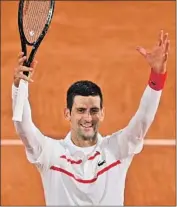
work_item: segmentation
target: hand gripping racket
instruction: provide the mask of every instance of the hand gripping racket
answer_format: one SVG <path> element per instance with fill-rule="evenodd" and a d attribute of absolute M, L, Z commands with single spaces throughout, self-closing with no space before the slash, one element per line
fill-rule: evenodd
<path fill-rule="evenodd" d="M 24 51 L 24 56 L 27 56 L 27 46 L 31 47 L 31 51 L 27 59 L 24 63 L 25 66 L 30 67 L 30 66 L 39 47 L 48 30 L 49 26 L 50 26 L 54 11 L 55 4 L 55 0 L 19 0 L 18 15 L 18 25 L 21 43 L 21 48 L 23 53 Z M 13 116 L 13 120 L 17 121 L 21 121 L 22 119 L 23 108 L 25 97 L 25 87 L 27 87 L 27 82 L 23 80 L 20 80 L 16 102 Z M 27 76 L 29 75 L 29 72 L 24 71 L 26 72 L 23 73 Z"/>

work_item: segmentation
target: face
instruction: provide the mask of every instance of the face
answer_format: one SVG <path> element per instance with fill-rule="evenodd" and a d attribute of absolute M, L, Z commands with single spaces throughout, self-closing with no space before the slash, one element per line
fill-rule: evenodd
<path fill-rule="evenodd" d="M 100 122 L 103 121 L 104 117 L 104 110 L 100 108 L 100 97 L 98 96 L 75 96 L 71 112 L 71 114 L 68 108 L 67 110 L 66 108 L 65 115 L 70 122 L 71 124 L 71 128 L 72 136 L 79 138 L 83 140 L 87 140 L 96 138 L 97 133 Z"/>

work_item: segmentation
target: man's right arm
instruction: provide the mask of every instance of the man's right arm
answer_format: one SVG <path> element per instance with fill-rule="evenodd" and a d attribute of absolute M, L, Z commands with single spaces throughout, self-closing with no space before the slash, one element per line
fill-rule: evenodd
<path fill-rule="evenodd" d="M 36 66 L 37 61 L 33 61 L 30 68 L 28 67 L 23 66 L 24 60 L 25 62 L 26 57 L 23 56 L 23 53 L 20 53 L 18 57 L 18 65 L 15 69 L 14 76 L 14 82 L 12 86 L 12 104 L 13 114 L 16 105 L 16 101 L 18 93 L 20 93 L 19 87 L 19 83 L 21 79 L 25 80 L 26 82 L 25 87 L 24 85 L 25 99 L 24 105 L 23 107 L 22 120 L 21 122 L 17 121 L 14 121 L 15 128 L 23 143 L 25 147 L 26 151 L 27 157 L 30 162 L 42 167 L 43 165 L 48 166 L 50 161 L 50 156 L 53 146 L 52 148 L 53 143 L 51 139 L 44 136 L 34 124 L 32 120 L 30 104 L 29 105 L 28 94 L 28 82 L 33 82 L 31 79 L 31 74 L 33 74 L 33 72 Z M 28 77 L 23 74 L 24 71 L 28 71 L 30 74 Z"/>
<path fill-rule="evenodd" d="M 37 161 L 40 156 L 41 153 L 44 146 L 46 137 L 37 129 L 32 121 L 31 114 L 31 110 L 27 95 L 25 99 L 25 103 L 24 104 L 22 120 L 21 122 L 15 121 L 14 122 L 15 128 L 23 143 L 26 149 L 27 156 L 30 162 L 34 162 Z M 13 83 L 12 88 L 12 98 L 13 112 L 14 110 L 17 96 L 18 90 L 18 89 Z"/>

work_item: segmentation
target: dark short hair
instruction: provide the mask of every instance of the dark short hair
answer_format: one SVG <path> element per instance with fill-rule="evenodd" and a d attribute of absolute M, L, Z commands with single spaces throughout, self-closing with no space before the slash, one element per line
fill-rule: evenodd
<path fill-rule="evenodd" d="M 71 112 L 74 100 L 74 97 L 78 95 L 83 96 L 99 96 L 100 98 L 100 106 L 102 109 L 103 102 L 103 98 L 101 90 L 99 86 L 92 82 L 87 80 L 82 80 L 74 83 L 70 86 L 67 92 L 67 107 L 70 111 Z"/>

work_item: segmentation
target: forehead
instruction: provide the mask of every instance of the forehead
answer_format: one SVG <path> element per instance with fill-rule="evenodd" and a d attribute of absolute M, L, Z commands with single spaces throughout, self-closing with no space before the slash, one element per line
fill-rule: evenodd
<path fill-rule="evenodd" d="M 78 95 L 74 97 L 73 106 L 76 107 L 96 107 L 100 108 L 100 101 L 101 101 L 99 96 L 82 96 Z"/>

